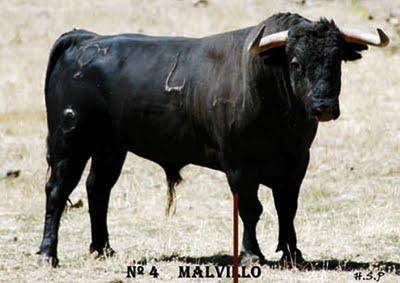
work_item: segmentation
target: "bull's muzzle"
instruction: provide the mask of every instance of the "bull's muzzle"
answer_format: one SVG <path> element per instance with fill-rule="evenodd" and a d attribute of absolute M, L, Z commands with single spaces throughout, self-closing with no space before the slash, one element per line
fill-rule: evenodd
<path fill-rule="evenodd" d="M 326 104 L 320 104 L 315 106 L 311 107 L 310 116 L 311 119 L 318 122 L 320 121 L 322 122 L 326 121 L 335 120 L 339 117 L 340 113 L 339 105 L 337 104 L 332 105 Z"/>

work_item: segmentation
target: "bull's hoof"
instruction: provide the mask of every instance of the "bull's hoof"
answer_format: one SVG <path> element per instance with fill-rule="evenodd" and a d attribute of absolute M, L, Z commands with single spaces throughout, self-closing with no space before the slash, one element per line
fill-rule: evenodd
<path fill-rule="evenodd" d="M 266 263 L 265 257 L 261 255 L 261 256 L 254 254 L 250 252 L 242 252 L 240 256 L 240 262 L 239 264 L 243 266 L 249 266 L 255 264 L 257 264 L 262 265 Z"/>
<path fill-rule="evenodd" d="M 39 261 L 40 263 L 44 262 L 51 265 L 54 268 L 58 267 L 59 263 L 57 256 L 52 256 L 46 253 L 39 250 L 36 254 L 40 255 L 40 259 Z"/>
<path fill-rule="evenodd" d="M 284 252 L 280 260 L 280 263 L 281 267 L 290 269 L 293 268 L 298 268 L 302 270 L 303 270 L 307 263 L 304 259 L 300 250 L 296 249 L 293 253 L 288 252 Z"/>
<path fill-rule="evenodd" d="M 89 248 L 89 251 L 91 254 L 95 252 L 97 253 L 96 258 L 102 259 L 103 258 L 108 257 L 112 257 L 115 253 L 115 251 L 108 245 L 110 244 L 106 244 L 105 247 L 99 247 L 92 244 L 91 244 Z"/>

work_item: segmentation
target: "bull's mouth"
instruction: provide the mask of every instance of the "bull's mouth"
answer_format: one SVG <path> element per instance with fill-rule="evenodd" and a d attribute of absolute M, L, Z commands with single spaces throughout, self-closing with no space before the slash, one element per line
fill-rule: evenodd
<path fill-rule="evenodd" d="M 312 117 L 310 119 L 314 122 L 327 122 L 332 120 L 336 120 L 333 118 L 321 117 L 315 116 L 311 116 Z"/>
<path fill-rule="evenodd" d="M 321 108 L 317 107 L 312 109 L 310 115 L 310 119 L 315 122 L 325 122 L 333 120 L 336 120 L 339 116 L 340 114 L 338 110 L 334 111 L 326 109 L 327 110 L 322 110 Z"/>

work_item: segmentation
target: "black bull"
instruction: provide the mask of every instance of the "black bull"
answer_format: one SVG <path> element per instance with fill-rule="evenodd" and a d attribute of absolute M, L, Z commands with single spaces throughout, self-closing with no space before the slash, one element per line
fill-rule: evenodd
<path fill-rule="evenodd" d="M 75 30 L 61 36 L 52 49 L 47 70 L 45 90 L 48 124 L 47 159 L 52 172 L 46 186 L 46 209 L 44 233 L 39 252 L 55 266 L 58 262 L 57 255 L 58 231 L 61 216 L 68 197 L 78 183 L 87 161 L 91 158 L 91 168 L 86 182 L 92 233 L 90 250 L 109 255 L 113 253 L 109 245 L 106 216 L 111 189 L 117 180 L 128 150 L 157 163 L 165 170 L 169 187 L 169 207 L 173 197 L 174 187 L 181 179 L 179 170 L 187 164 L 200 165 L 225 172 L 232 191 L 239 193 L 239 213 L 244 225 L 242 249 L 244 259 L 264 259 L 256 238 L 256 225 L 262 212 L 262 206 L 257 197 L 259 184 L 264 184 L 272 189 L 279 220 L 279 240 L 277 251 L 283 251 L 284 261 L 302 260 L 301 252 L 297 249 L 295 229 L 293 223 L 296 212 L 299 189 L 309 163 L 309 149 L 316 134 L 318 122 L 335 119 L 339 116 L 338 99 L 340 88 L 340 63 L 344 60 L 354 60 L 362 57 L 357 52 L 365 49 L 370 42 L 356 40 L 342 32 L 331 22 L 323 20 L 314 23 L 296 14 L 276 14 L 257 26 L 202 38 L 156 37 L 133 34 L 102 36 L 82 30 Z M 387 39 L 379 30 L 381 42 L 372 45 L 387 45 Z"/>

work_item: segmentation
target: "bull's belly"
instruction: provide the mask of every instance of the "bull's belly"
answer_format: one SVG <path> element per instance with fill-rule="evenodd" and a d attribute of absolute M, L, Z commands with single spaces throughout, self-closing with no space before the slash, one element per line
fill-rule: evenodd
<path fill-rule="evenodd" d="M 178 143 L 174 143 L 168 139 L 168 137 L 156 135 L 149 136 L 147 135 L 136 136 L 128 135 L 127 137 L 123 138 L 122 142 L 126 149 L 131 152 L 148 159 L 158 162 L 185 163 L 189 163 L 199 158 L 194 153 L 199 151 L 199 149 L 195 147 L 188 141 L 181 141 Z"/>
<path fill-rule="evenodd" d="M 216 151 L 209 148 L 202 143 L 193 133 L 189 133 L 182 129 L 183 125 L 174 127 L 169 123 L 162 123 L 160 120 L 158 124 L 153 121 L 146 123 L 133 122 L 129 123 L 129 127 L 124 127 L 120 129 L 121 142 L 127 150 L 135 154 L 158 163 L 174 163 L 183 165 L 190 164 L 194 164 L 217 169 Z"/>
<path fill-rule="evenodd" d="M 136 129 L 132 128 L 122 135 L 124 137 L 122 141 L 127 150 L 137 155 L 160 164 L 174 163 L 183 167 L 188 164 L 192 164 L 218 170 L 223 170 L 221 164 L 225 163 L 229 164 L 229 161 L 220 160 L 221 155 L 217 149 L 201 143 L 197 139 L 186 136 L 181 136 L 180 131 L 164 133 L 160 128 L 150 128 L 143 126 L 137 126 Z M 250 155 L 246 156 L 234 154 L 228 158 L 235 163 L 234 167 L 238 166 L 255 173 L 254 177 L 258 179 L 259 183 L 269 187 L 273 187 L 277 184 L 281 183 L 291 176 L 295 169 L 302 162 L 301 153 L 290 155 L 279 150 L 266 150 L 255 156 Z"/>

